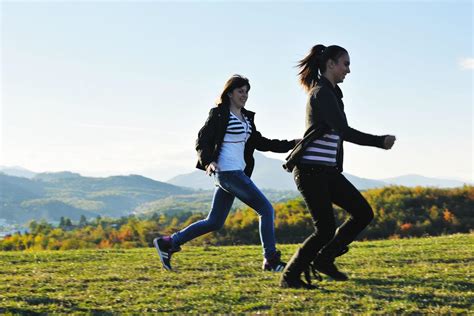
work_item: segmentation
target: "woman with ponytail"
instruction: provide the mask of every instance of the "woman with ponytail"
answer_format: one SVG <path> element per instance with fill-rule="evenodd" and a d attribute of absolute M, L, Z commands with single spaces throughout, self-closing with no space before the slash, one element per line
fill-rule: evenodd
<path fill-rule="evenodd" d="M 364 133 L 350 127 L 344 111 L 343 96 L 338 84 L 342 82 L 350 71 L 350 60 L 348 52 L 342 47 L 334 45 L 330 46 L 316 45 L 311 50 L 309 54 L 298 63 L 300 83 L 309 94 L 306 109 L 306 131 L 304 137 L 295 147 L 287 158 L 284 168 L 293 173 L 296 184 L 304 199 L 313 219 L 315 230 L 303 243 L 287 264 L 281 278 L 281 286 L 293 288 L 311 287 L 309 272 L 311 270 L 319 278 L 319 272 L 341 281 L 347 280 L 348 276 L 337 269 L 334 259 L 348 251 L 348 246 L 373 219 L 373 211 L 363 196 L 343 175 L 343 142 L 347 141 L 360 145 L 389 149 L 393 146 L 395 139 L 393 135 L 376 136 Z M 337 228 L 333 212 L 332 202 L 350 213 L 350 218 Z M 300 277 L 304 271 L 308 283 L 303 282 Z"/>

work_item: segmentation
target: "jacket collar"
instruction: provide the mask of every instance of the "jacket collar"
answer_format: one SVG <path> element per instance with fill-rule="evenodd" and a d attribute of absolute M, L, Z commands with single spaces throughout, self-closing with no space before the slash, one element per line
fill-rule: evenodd
<path fill-rule="evenodd" d="M 244 115 L 250 118 L 253 118 L 255 116 L 255 112 L 250 111 L 245 109 L 246 108 L 242 108 L 241 110 Z M 230 115 L 230 109 L 228 105 L 221 105 L 217 107 L 222 110 L 221 111 L 227 115 Z"/>
<path fill-rule="evenodd" d="M 322 76 L 321 76 L 318 83 L 329 88 L 334 92 L 337 97 L 342 99 L 343 98 L 343 94 L 342 91 L 337 84 L 336 84 L 335 88 L 332 84 L 326 77 Z"/>
<path fill-rule="evenodd" d="M 243 114 L 250 118 L 253 118 L 255 114 L 256 113 L 251 111 L 244 109 L 246 108 L 242 108 L 241 110 Z"/>

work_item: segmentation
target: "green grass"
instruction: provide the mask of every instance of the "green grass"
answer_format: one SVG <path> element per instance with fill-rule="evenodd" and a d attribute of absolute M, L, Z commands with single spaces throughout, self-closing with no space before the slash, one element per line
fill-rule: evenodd
<path fill-rule="evenodd" d="M 285 314 L 289 312 L 320 313 L 472 313 L 474 297 L 473 269 L 474 253 L 474 233 L 430 238 L 359 242 L 353 244 L 349 253 L 338 259 L 338 266 L 349 274 L 350 280 L 346 282 L 337 282 L 326 279 L 319 283 L 316 290 L 279 289 L 279 274 L 260 271 L 262 249 L 258 246 L 201 247 L 185 246 L 173 259 L 176 272 L 167 272 L 162 269 L 155 249 L 56 251 L 26 252 L 0 252 L 0 313 L 46 313 L 50 312 L 69 313 L 161 312 L 188 313 L 278 313 Z M 296 249 L 298 245 L 280 245 L 284 259 L 288 259 Z"/>

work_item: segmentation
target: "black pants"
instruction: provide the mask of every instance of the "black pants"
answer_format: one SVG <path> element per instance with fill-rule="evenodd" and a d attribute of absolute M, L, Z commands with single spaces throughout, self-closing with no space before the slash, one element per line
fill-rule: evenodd
<path fill-rule="evenodd" d="M 371 221 L 374 215 L 372 210 L 369 204 L 361 194 L 335 167 L 303 165 L 300 165 L 294 168 L 294 178 L 298 189 L 302 195 L 312 216 L 315 230 L 304 242 L 299 251 L 299 255 L 305 257 L 305 261 L 314 259 L 320 250 L 323 252 L 334 253 L 353 241 L 357 236 Z M 347 211 L 352 216 L 336 229 L 336 226 L 332 202 Z"/>

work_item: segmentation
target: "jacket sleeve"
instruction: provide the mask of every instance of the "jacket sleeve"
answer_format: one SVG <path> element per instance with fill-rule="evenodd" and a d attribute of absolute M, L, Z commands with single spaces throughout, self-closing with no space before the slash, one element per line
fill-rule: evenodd
<path fill-rule="evenodd" d="M 350 127 L 348 127 L 344 137 L 343 139 L 349 142 L 351 142 L 360 145 L 367 146 L 371 146 L 375 147 L 384 148 L 384 144 L 385 136 L 377 136 L 365 133 L 362 132 L 357 130 Z"/>
<path fill-rule="evenodd" d="M 269 151 L 279 153 L 284 153 L 294 148 L 295 144 L 296 144 L 295 140 L 288 141 L 288 140 L 269 139 L 265 137 L 263 137 L 261 133 L 256 130 L 255 124 L 254 124 L 253 139 L 256 149 L 260 151 Z"/>
<path fill-rule="evenodd" d="M 198 135 L 195 146 L 200 164 L 205 167 L 212 162 L 213 149 L 213 145 L 215 142 L 216 133 L 217 125 L 217 116 L 216 109 L 214 108 L 210 110 L 209 115 L 203 127 L 199 130 Z"/>
<path fill-rule="evenodd" d="M 344 112 L 340 108 L 336 98 L 332 93 L 325 88 L 321 88 L 311 99 L 311 106 L 318 111 L 322 119 L 328 126 L 338 132 L 343 140 L 360 145 L 378 147 L 383 148 L 383 145 L 385 136 L 377 136 L 361 132 L 349 126 Z"/>

